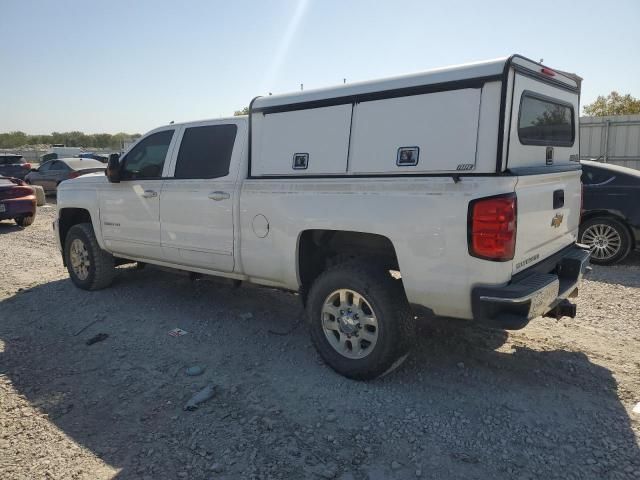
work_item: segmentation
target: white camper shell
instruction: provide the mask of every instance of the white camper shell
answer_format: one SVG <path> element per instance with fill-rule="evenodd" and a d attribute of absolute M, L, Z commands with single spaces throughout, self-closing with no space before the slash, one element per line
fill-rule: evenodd
<path fill-rule="evenodd" d="M 420 73 L 305 92 L 255 98 L 250 107 L 251 136 L 250 177 L 438 174 L 463 173 L 478 174 L 499 173 L 509 169 L 550 165 L 565 165 L 578 156 L 578 144 L 575 140 L 575 114 L 578 110 L 580 78 L 553 70 L 518 55 L 506 58 L 438 69 Z M 570 113 L 570 141 L 560 141 L 553 145 L 542 141 L 521 145 L 518 134 L 520 115 L 543 113 L 543 105 L 536 105 L 536 100 L 551 100 L 561 114 L 566 107 Z M 530 92 L 523 105 L 530 110 L 523 112 L 522 95 Z M 553 147 L 552 158 L 547 159 L 549 145 Z"/>

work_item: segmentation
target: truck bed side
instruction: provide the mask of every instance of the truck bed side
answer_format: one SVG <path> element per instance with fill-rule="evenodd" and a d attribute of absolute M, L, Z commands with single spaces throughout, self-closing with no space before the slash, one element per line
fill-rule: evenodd
<path fill-rule="evenodd" d="M 503 284 L 511 278 L 511 263 L 488 262 L 467 255 L 467 226 L 468 202 L 475 198 L 514 191 L 516 180 L 513 176 L 467 178 L 456 184 L 451 177 L 411 178 L 293 179 L 285 181 L 273 179 L 249 179 L 244 182 L 240 199 L 241 258 L 244 273 L 254 281 L 296 290 L 300 287 L 298 253 L 299 241 L 303 232 L 312 229 L 319 229 L 374 233 L 388 238 L 394 246 L 408 299 L 412 303 L 427 306 L 440 315 L 471 319 L 471 290 L 476 280 L 494 284 Z M 256 234 L 254 222 L 258 214 L 268 220 L 268 235 L 262 239 Z"/>

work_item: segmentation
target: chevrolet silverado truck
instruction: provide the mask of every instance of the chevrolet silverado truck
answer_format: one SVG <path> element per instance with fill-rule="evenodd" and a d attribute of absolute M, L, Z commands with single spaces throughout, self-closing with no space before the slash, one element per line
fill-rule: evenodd
<path fill-rule="evenodd" d="M 415 310 L 426 309 L 433 315 L 486 323 L 502 329 L 519 329 L 538 316 L 576 316 L 575 305 L 571 303 L 589 261 L 589 251 L 577 243 L 581 204 L 578 123 L 580 78 L 516 55 L 506 58 L 311 91 L 254 98 L 247 116 L 165 125 L 145 134 L 121 156 L 111 155 L 105 175 L 93 174 L 63 182 L 59 189 L 55 229 L 65 265 L 74 284 L 92 291 L 110 285 L 121 263 L 153 264 L 298 292 L 304 304 L 312 341 L 327 365 L 353 379 L 372 379 L 392 370 L 408 355 L 414 336 Z"/>

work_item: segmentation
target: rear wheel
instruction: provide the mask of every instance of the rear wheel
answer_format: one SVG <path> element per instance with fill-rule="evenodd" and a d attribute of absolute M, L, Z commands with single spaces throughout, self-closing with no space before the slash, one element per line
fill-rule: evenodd
<path fill-rule="evenodd" d="M 21 227 L 25 227 L 30 226 L 34 221 L 35 217 L 34 215 L 31 215 L 27 216 L 23 216 L 15 218 L 15 223 Z"/>
<path fill-rule="evenodd" d="M 336 266 L 322 273 L 315 281 L 310 290 L 307 305 L 307 313 L 312 340 L 317 350 L 326 363 L 337 372 L 347 377 L 360 380 L 374 379 L 397 368 L 407 356 L 415 335 L 413 318 L 400 281 L 393 279 L 386 268 L 362 262 L 352 262 Z"/>
<path fill-rule="evenodd" d="M 631 244 L 631 240 L 629 232 L 623 223 L 617 220 L 610 218 L 599 217 L 587 220 L 581 227 L 580 232 L 580 242 L 591 247 L 591 262 L 600 265 L 611 265 L 624 259 L 630 251 Z"/>
<path fill-rule="evenodd" d="M 111 284 L 116 274 L 115 264 L 113 256 L 99 247 L 91 223 L 81 223 L 71 227 L 66 237 L 64 250 L 65 260 L 69 274 L 73 282 L 77 287 L 87 290 L 96 290 L 104 288 Z"/>

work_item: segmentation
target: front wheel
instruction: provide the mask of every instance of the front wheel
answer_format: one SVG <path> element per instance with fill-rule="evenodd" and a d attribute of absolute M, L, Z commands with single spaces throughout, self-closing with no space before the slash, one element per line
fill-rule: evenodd
<path fill-rule="evenodd" d="M 322 273 L 312 285 L 307 302 L 307 313 L 312 340 L 317 350 L 325 362 L 337 372 L 347 377 L 359 380 L 374 379 L 396 368 L 407 356 L 415 335 L 413 318 L 400 280 L 393 279 L 385 268 L 362 262 L 355 262 L 336 266 Z"/>
<path fill-rule="evenodd" d="M 600 265 L 612 265 L 624 259 L 630 251 L 631 242 L 630 234 L 624 224 L 613 218 L 601 218 L 588 219 L 580 228 L 580 242 L 591 247 L 591 262 Z"/>
<path fill-rule="evenodd" d="M 81 223 L 71 227 L 66 236 L 64 247 L 65 262 L 71 279 L 77 287 L 87 290 L 96 290 L 104 288 L 111 284 L 116 274 L 114 257 L 99 246 L 91 223 Z"/>

